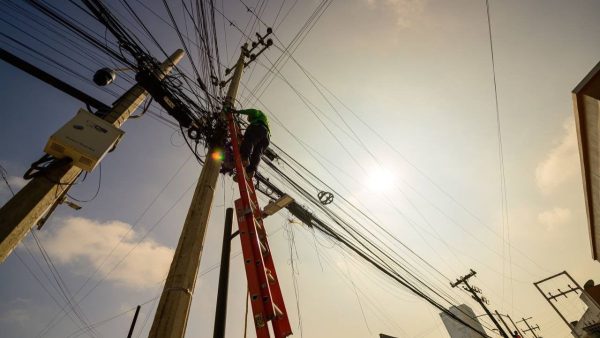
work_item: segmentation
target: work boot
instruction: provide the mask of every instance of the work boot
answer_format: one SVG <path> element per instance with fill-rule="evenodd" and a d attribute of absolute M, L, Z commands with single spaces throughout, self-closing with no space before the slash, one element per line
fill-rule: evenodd
<path fill-rule="evenodd" d="M 235 166 L 233 162 L 231 161 L 227 161 L 227 160 L 222 163 L 220 172 L 223 173 L 230 173 L 234 170 Z"/>
<path fill-rule="evenodd" d="M 246 172 L 246 180 L 251 180 L 254 176 L 254 172 Z M 236 182 L 238 182 L 238 174 L 236 173 L 233 177 L 233 181 Z"/>

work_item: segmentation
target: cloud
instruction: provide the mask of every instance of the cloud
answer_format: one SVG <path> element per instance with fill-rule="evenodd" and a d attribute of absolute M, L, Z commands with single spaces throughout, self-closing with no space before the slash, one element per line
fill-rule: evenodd
<path fill-rule="evenodd" d="M 30 313 L 26 310 L 26 306 L 31 303 L 28 299 L 17 298 L 15 300 L 8 302 L 5 306 L 10 308 L 0 313 L 0 322 L 23 325 L 28 322 L 32 319 Z"/>
<path fill-rule="evenodd" d="M 396 22 L 399 27 L 406 28 L 412 26 L 413 21 L 421 17 L 427 4 L 427 0 L 367 0 L 367 3 L 371 6 L 384 6 L 392 10 L 396 17 Z"/>
<path fill-rule="evenodd" d="M 535 172 L 535 177 L 538 188 L 544 193 L 548 194 L 554 191 L 557 187 L 575 177 L 579 172 L 579 158 L 575 125 L 570 118 L 564 126 L 565 133 L 562 139 L 558 145 L 550 151 L 544 159 L 538 165 Z"/>
<path fill-rule="evenodd" d="M 564 208 L 556 207 L 552 209 L 544 211 L 538 214 L 537 218 L 539 223 L 546 226 L 546 229 L 550 231 L 554 230 L 558 227 L 562 225 L 567 223 L 571 218 L 572 213 L 570 209 Z"/>
<path fill-rule="evenodd" d="M 174 252 L 171 248 L 161 245 L 150 239 L 139 240 L 138 236 L 133 231 L 127 232 L 131 228 L 128 224 L 118 221 L 101 222 L 79 217 L 71 217 L 63 220 L 57 230 L 45 236 L 44 241 L 45 246 L 51 257 L 61 264 L 68 264 L 74 266 L 80 273 L 90 274 L 90 268 L 99 269 L 96 278 L 101 278 L 109 273 L 107 280 L 132 288 L 141 288 L 152 287 L 166 275 Z M 122 238 L 124 239 L 105 262 L 105 258 Z M 110 272 L 117 263 L 118 265 L 114 271 Z M 122 257 L 126 257 L 121 263 Z"/>
<path fill-rule="evenodd" d="M 22 177 L 16 176 L 9 176 L 6 178 L 8 183 L 12 189 L 15 193 L 18 191 L 26 185 L 28 181 L 23 179 Z M 9 190 L 6 184 L 3 179 L 0 178 L 0 192 L 4 193 L 5 192 L 9 192 Z"/>

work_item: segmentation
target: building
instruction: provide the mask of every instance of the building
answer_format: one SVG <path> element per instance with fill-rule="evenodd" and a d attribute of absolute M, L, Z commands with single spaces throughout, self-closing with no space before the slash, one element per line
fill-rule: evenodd
<path fill-rule="evenodd" d="M 580 155 L 584 192 L 592 252 L 593 259 L 600 261 L 600 232 L 597 228 L 600 221 L 600 108 L 600 62 L 594 68 L 577 86 L 573 91 L 573 100 Z"/>
<path fill-rule="evenodd" d="M 457 321 L 445 313 L 440 313 L 440 316 L 451 338 L 481 338 L 481 335 L 477 333 L 472 329 Z M 457 307 L 453 305 L 449 310 L 449 311 L 468 324 L 481 332 L 486 332 L 473 311 L 467 304 L 462 304 Z"/>
<path fill-rule="evenodd" d="M 571 323 L 574 327 L 573 336 L 579 338 L 600 338 L 600 285 L 594 286 L 594 282 L 590 280 L 584 286 L 584 290 L 580 296 L 580 299 L 587 305 L 587 309 L 579 321 L 576 321 Z"/>

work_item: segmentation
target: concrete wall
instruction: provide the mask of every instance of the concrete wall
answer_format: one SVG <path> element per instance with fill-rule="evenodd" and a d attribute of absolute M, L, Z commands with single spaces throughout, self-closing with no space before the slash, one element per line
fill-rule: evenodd
<path fill-rule="evenodd" d="M 470 328 L 459 322 L 445 313 L 441 313 L 440 316 L 451 338 L 481 338 L 481 335 L 475 332 Z M 481 332 L 485 332 L 484 328 L 475 316 L 476 316 L 473 310 L 465 304 L 462 304 L 457 307 L 452 307 L 449 309 L 451 313 L 455 314 L 456 316 Z"/>

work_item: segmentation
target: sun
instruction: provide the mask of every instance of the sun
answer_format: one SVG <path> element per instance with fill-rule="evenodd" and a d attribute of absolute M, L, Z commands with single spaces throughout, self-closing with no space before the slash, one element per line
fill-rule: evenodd
<path fill-rule="evenodd" d="M 377 192 L 383 192 L 388 191 L 392 189 L 395 183 L 396 177 L 391 171 L 385 168 L 378 166 L 371 169 L 367 175 L 365 184 L 370 191 Z"/>

